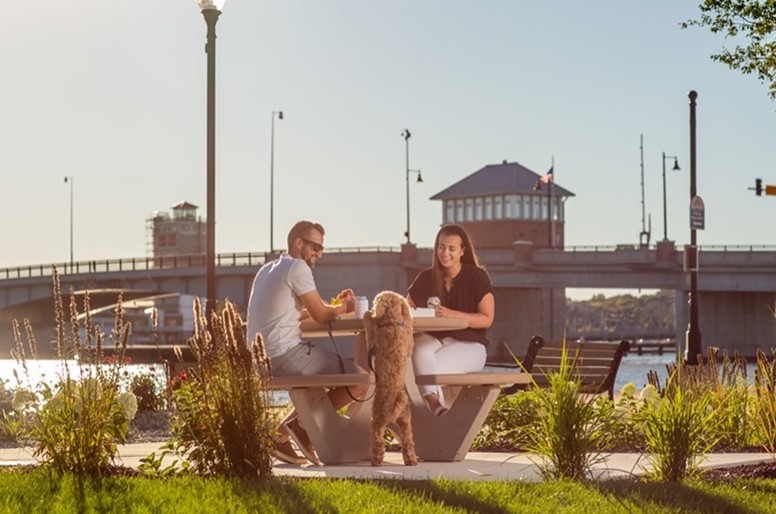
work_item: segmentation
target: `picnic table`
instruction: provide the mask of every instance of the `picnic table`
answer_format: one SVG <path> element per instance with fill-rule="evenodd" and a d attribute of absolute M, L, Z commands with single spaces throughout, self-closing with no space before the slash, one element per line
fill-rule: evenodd
<path fill-rule="evenodd" d="M 406 377 L 407 389 L 412 402 L 412 422 L 417 455 L 424 461 L 459 461 L 463 459 L 499 393 L 501 384 L 528 383 L 529 379 L 524 373 L 473 373 L 414 376 L 411 363 L 408 363 Z M 374 375 L 370 373 L 303 376 L 283 376 L 273 378 L 271 388 L 286 390 L 323 464 L 350 463 L 369 458 L 370 443 L 372 399 L 374 388 Z M 354 362 L 368 370 L 366 334 L 363 321 L 351 315 L 332 321 L 327 325 L 308 319 L 301 323 L 304 338 L 328 337 L 330 329 L 333 336 L 356 336 Z M 326 391 L 332 387 L 370 384 L 364 400 L 353 402 L 342 416 L 337 412 L 329 401 Z M 452 389 L 446 392 L 450 409 L 443 417 L 436 416 L 429 411 L 417 388 L 418 383 L 441 385 Z M 412 330 L 419 332 L 456 330 L 468 327 L 468 321 L 458 318 L 414 317 Z"/>

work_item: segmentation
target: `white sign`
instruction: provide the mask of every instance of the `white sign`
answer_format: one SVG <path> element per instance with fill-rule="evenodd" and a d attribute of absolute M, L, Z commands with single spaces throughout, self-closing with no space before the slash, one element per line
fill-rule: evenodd
<path fill-rule="evenodd" d="M 690 206 L 690 228 L 696 230 L 704 230 L 705 226 L 705 208 L 703 200 L 697 195 L 692 198 Z"/>

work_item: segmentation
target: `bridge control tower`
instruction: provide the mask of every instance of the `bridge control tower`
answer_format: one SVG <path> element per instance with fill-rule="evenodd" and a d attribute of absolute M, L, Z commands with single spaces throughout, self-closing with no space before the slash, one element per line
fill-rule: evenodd
<path fill-rule="evenodd" d="M 185 201 L 171 207 L 172 214 L 156 211 L 152 216 L 146 220 L 147 234 L 147 252 L 154 257 L 159 257 L 189 255 L 204 255 L 206 246 L 206 224 L 197 214 L 198 206 Z"/>
<path fill-rule="evenodd" d="M 432 196 L 430 200 L 441 200 L 443 204 L 442 213 L 443 223 L 456 223 L 465 227 L 474 240 L 477 249 L 496 249 L 513 248 L 515 241 L 531 242 L 534 248 L 555 248 L 562 249 L 564 245 L 565 201 L 575 194 L 545 179 L 517 162 L 510 163 L 505 160 L 500 164 L 488 165 Z"/>

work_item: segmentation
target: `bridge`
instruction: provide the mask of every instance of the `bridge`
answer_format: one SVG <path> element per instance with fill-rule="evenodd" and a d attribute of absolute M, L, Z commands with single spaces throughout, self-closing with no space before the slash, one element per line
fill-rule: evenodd
<path fill-rule="evenodd" d="M 683 268 L 683 253 L 669 241 L 662 241 L 653 246 L 576 246 L 563 249 L 534 249 L 530 243 L 516 242 L 512 249 L 479 251 L 479 256 L 488 269 L 496 290 L 496 322 L 489 332 L 491 356 L 504 356 L 503 343 L 520 351 L 534 333 L 542 333 L 558 340 L 564 332 L 565 308 L 565 288 L 624 288 L 676 290 L 676 340 L 682 342 L 687 324 L 689 279 Z M 698 283 L 701 329 L 704 347 L 712 345 L 753 356 L 757 348 L 769 349 L 776 344 L 776 324 L 771 309 L 776 308 L 776 246 L 755 245 L 737 246 L 700 246 Z M 204 254 L 187 256 L 97 260 L 56 264 L 63 291 L 102 290 L 144 291 L 149 295 L 179 293 L 204 297 L 206 289 Z M 377 247 L 328 249 L 315 268 L 316 281 L 323 296 L 334 295 L 343 287 L 353 287 L 357 293 L 371 298 L 383 289 L 405 291 L 418 271 L 431 263 L 431 249 L 405 245 L 401 247 Z M 0 269 L 0 339 L 10 332 L 5 328 L 13 318 L 29 317 L 43 324 L 52 317 L 41 306 L 40 300 L 52 298 L 51 285 L 52 265 L 32 265 Z M 216 289 L 218 299 L 229 299 L 241 307 L 246 307 L 253 278 L 260 265 L 272 258 L 273 254 L 245 252 L 217 254 Z"/>

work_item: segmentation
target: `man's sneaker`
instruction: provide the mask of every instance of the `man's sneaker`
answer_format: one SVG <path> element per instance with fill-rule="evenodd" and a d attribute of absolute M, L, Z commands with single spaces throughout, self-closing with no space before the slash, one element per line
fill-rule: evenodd
<path fill-rule="evenodd" d="M 276 442 L 272 452 L 274 458 L 278 460 L 289 464 L 302 465 L 308 463 L 307 459 L 298 455 L 292 445 L 290 440 L 286 440 L 285 442 Z"/>
<path fill-rule="evenodd" d="M 311 462 L 317 465 L 321 466 L 323 465 L 316 453 L 310 440 L 308 435 L 300 425 L 298 419 L 294 419 L 284 425 L 290 437 L 296 444 L 301 453 Z"/>

